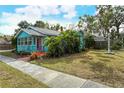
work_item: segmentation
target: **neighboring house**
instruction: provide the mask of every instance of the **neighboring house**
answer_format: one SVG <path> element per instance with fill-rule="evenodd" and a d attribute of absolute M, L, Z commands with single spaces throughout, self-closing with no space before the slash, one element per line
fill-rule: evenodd
<path fill-rule="evenodd" d="M 11 41 L 7 41 L 6 39 L 2 38 L 0 38 L 0 50 L 5 50 L 12 49 Z"/>
<path fill-rule="evenodd" d="M 122 41 L 122 48 L 124 48 L 124 32 L 123 30 L 120 34 L 120 38 Z"/>
<path fill-rule="evenodd" d="M 124 48 L 124 22 L 120 27 L 120 36 L 122 37 L 120 37 L 122 41 L 122 48 Z"/>
<path fill-rule="evenodd" d="M 17 38 L 17 49 L 16 49 L 18 53 L 21 52 L 31 52 L 29 53 L 34 52 L 40 51 L 44 52 L 47 52 L 48 50 L 47 46 L 44 45 L 44 41 L 47 36 L 57 36 L 61 33 L 60 32 L 52 30 L 45 29 L 36 27 L 29 26 L 29 27 L 25 29 L 21 29 L 16 35 L 15 37 Z M 84 38 L 80 37 L 80 44 L 84 44 L 82 42 L 84 41 L 82 40 L 81 39 L 83 39 Z M 78 46 L 82 49 L 83 47 L 83 45 Z M 81 36 L 82 34 L 82 32 L 80 32 L 79 35 Z"/>
<path fill-rule="evenodd" d="M 107 39 L 106 41 L 105 37 L 101 36 L 94 36 L 95 45 L 94 46 L 95 49 L 105 49 L 107 46 Z"/>

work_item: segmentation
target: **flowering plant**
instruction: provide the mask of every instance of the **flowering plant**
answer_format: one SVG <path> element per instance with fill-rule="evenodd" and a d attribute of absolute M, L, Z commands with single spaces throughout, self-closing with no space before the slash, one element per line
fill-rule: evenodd
<path fill-rule="evenodd" d="M 41 57 L 45 56 L 47 54 L 44 52 L 33 52 L 30 57 L 30 60 L 33 60 L 38 58 Z"/>

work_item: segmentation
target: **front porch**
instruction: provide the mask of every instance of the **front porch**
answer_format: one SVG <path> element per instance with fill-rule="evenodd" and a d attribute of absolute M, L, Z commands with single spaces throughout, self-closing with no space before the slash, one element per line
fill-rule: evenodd
<path fill-rule="evenodd" d="M 28 53 L 34 52 L 36 52 L 39 51 L 37 52 L 41 51 L 41 52 L 45 51 L 44 41 L 43 43 L 44 39 L 44 37 L 40 37 L 32 36 L 30 37 L 24 37 L 26 38 L 22 37 L 24 38 L 19 38 L 17 41 L 17 52 L 30 52 Z"/>

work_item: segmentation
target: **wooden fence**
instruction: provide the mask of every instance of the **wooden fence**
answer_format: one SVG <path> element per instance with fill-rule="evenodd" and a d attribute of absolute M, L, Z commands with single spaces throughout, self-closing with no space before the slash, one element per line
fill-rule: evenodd
<path fill-rule="evenodd" d="M 11 44 L 0 44 L 0 50 L 8 50 L 13 48 Z"/>

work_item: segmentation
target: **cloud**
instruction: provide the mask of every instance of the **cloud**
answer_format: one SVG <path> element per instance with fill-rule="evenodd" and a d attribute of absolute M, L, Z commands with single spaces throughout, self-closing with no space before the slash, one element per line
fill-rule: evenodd
<path fill-rule="evenodd" d="M 36 20 L 40 20 L 44 19 L 45 16 L 56 15 L 61 15 L 63 16 L 62 20 L 68 19 L 72 20 L 71 19 L 76 16 L 76 6 L 65 6 L 61 5 L 63 6 L 53 5 L 55 6 L 51 5 L 47 5 L 49 6 L 28 6 L 20 8 L 16 8 L 14 13 L 8 12 L 2 12 L 2 14 L 0 18 L 0 32 L 2 32 L 6 34 L 13 34 L 15 29 L 16 27 L 17 29 L 17 25 L 20 21 L 25 20 L 29 22 L 30 23 L 34 24 Z M 58 21 L 57 19 L 54 19 L 50 20 L 45 20 L 49 22 L 47 23 L 62 23 L 62 25 L 64 25 L 68 23 L 72 23 L 70 22 Z M 7 32 L 4 32 L 5 31 Z"/>
<path fill-rule="evenodd" d="M 42 21 L 46 21 L 50 23 L 49 24 L 53 25 L 51 24 L 60 24 L 65 27 L 69 26 L 68 25 L 68 24 L 72 24 L 73 22 L 68 20 L 68 21 L 63 20 L 59 20 L 53 19 L 55 20 L 51 19 L 47 19 Z"/>
<path fill-rule="evenodd" d="M 30 16 L 22 14 L 14 13 L 3 13 L 2 15 L 4 16 L 0 18 L 0 22 L 3 23 L 7 23 L 12 25 L 15 24 L 17 25 L 20 21 L 25 20 L 29 22 L 34 22 L 36 20 L 40 19 L 40 16 Z"/>
<path fill-rule="evenodd" d="M 14 34 L 14 29 L 18 28 L 14 25 L 13 26 L 3 25 L 5 26 L 0 26 L 0 33 L 2 33 L 6 35 L 10 35 Z"/>
<path fill-rule="evenodd" d="M 62 6 L 61 6 L 60 10 L 62 13 L 66 13 L 64 14 L 64 18 L 69 19 L 73 19 L 71 18 L 75 17 L 77 12 L 76 11 L 76 6 L 68 6 L 64 5 Z"/>
<path fill-rule="evenodd" d="M 23 8 L 19 8 L 15 10 L 17 12 L 15 13 L 23 14 L 29 16 L 37 16 L 38 17 L 39 16 L 40 17 L 44 15 L 56 15 L 60 13 L 59 9 L 58 11 L 58 6 L 57 5 L 55 6 L 28 6 Z"/>
<path fill-rule="evenodd" d="M 28 6 L 23 8 L 19 8 L 15 10 L 17 12 L 15 13 L 23 14 L 29 16 L 41 16 L 39 17 L 43 16 L 52 15 L 57 15 L 61 13 L 64 13 L 64 16 L 62 17 L 69 19 L 70 19 L 76 16 L 76 6 L 72 5 L 73 6 L 61 5 L 60 7 L 57 5 L 51 6 L 53 5 L 49 6 L 51 5 L 47 6 Z"/>

